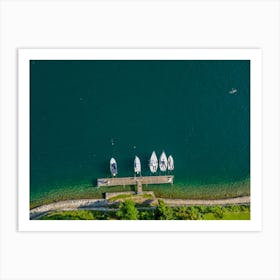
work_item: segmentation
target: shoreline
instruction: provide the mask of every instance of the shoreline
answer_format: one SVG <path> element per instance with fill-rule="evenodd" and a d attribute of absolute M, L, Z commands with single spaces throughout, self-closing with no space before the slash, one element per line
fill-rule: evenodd
<path fill-rule="evenodd" d="M 39 206 L 30 210 L 30 219 L 35 219 L 40 216 L 42 216 L 50 212 L 57 211 L 86 210 L 107 211 L 110 204 L 107 199 L 76 199 L 74 200 L 68 200 L 56 202 Z M 209 206 L 218 205 L 241 204 L 250 204 L 250 196 L 243 196 L 239 197 L 221 199 L 208 200 L 202 199 L 175 199 L 157 198 L 164 201 L 167 205 L 172 207 L 181 206 L 186 205 L 184 206 L 204 205 Z"/>
<path fill-rule="evenodd" d="M 199 185 L 191 184 L 175 183 L 171 186 L 157 185 L 148 185 L 150 186 L 143 185 L 143 191 L 153 191 L 156 197 L 164 199 L 174 199 L 207 200 L 213 200 L 226 199 L 235 197 L 250 196 L 250 179 L 248 178 L 239 181 Z M 70 200 L 89 199 L 102 199 L 104 193 L 130 191 L 135 191 L 135 187 L 131 186 L 116 186 L 95 188 L 97 187 L 87 184 L 67 185 L 49 192 L 42 192 L 41 194 L 30 197 L 30 209 L 55 202 Z"/>

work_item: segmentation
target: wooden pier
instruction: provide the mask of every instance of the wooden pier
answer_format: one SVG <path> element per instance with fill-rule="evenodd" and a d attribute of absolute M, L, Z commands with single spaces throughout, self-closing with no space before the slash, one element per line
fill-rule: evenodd
<path fill-rule="evenodd" d="M 122 186 L 135 185 L 139 186 L 151 184 L 173 184 L 174 175 L 167 175 L 165 176 L 149 176 L 129 177 L 123 177 L 117 178 L 119 177 L 97 179 L 97 187 L 108 186 Z"/>

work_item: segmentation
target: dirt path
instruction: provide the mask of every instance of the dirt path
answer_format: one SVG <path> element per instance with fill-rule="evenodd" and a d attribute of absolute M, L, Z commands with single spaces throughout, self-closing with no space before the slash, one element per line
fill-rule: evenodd
<path fill-rule="evenodd" d="M 40 216 L 47 214 L 48 212 L 55 211 L 79 210 L 86 210 L 96 208 L 96 210 L 109 206 L 107 200 L 103 199 L 80 199 L 78 200 L 69 200 L 51 203 L 34 208 L 30 210 L 30 219 L 34 219 Z"/>
<path fill-rule="evenodd" d="M 170 206 L 174 206 L 191 205 L 218 205 L 237 204 L 246 204 L 250 203 L 250 196 L 243 196 L 245 197 L 240 197 L 224 199 L 210 200 L 206 200 L 178 199 L 163 199 L 166 204 Z"/>

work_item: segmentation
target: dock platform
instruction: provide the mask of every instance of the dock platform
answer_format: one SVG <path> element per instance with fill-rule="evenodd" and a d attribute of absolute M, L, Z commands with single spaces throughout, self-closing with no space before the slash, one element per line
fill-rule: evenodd
<path fill-rule="evenodd" d="M 125 186 L 134 185 L 141 186 L 139 185 L 158 184 L 173 184 L 174 175 L 167 175 L 165 176 L 149 176 L 129 177 L 123 177 L 117 178 L 119 177 L 97 179 L 97 187 L 108 186 Z"/>

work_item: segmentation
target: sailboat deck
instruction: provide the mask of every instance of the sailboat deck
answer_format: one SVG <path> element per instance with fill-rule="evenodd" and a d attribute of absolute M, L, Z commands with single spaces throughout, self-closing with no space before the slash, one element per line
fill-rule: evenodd
<path fill-rule="evenodd" d="M 141 185 L 154 184 L 173 184 L 174 175 L 167 175 L 165 176 L 149 176 L 129 177 L 125 177 L 115 178 L 117 177 L 111 178 L 105 178 L 97 179 L 97 187 L 106 186 L 119 186 L 136 185 L 143 184 Z"/>

